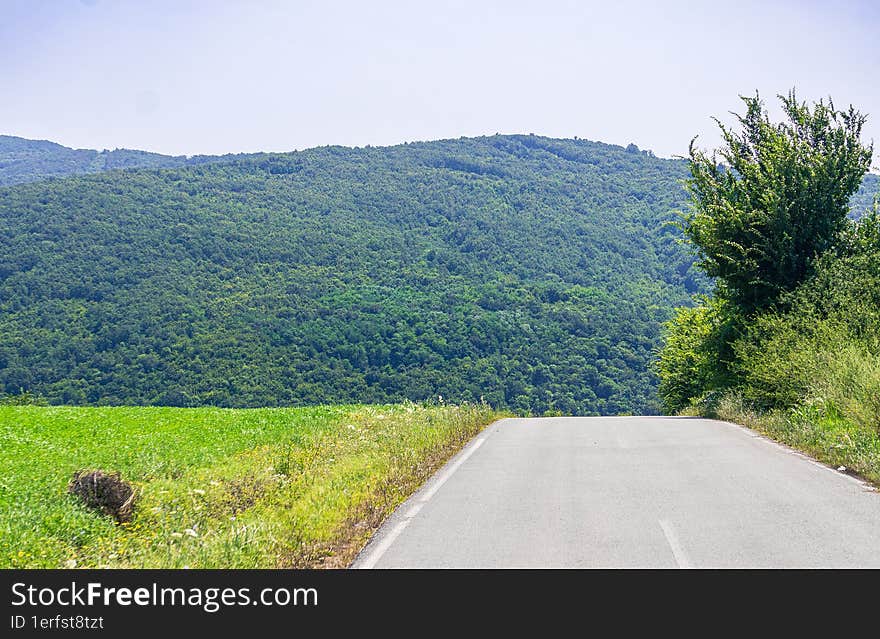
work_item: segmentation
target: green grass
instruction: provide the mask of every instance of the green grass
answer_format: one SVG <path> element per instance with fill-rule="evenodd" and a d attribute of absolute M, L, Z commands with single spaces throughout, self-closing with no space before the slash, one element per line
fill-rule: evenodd
<path fill-rule="evenodd" d="M 235 568 L 345 566 L 386 516 L 467 440 L 500 415 L 483 405 L 437 406 L 406 404 L 383 406 L 330 406 L 278 409 L 249 409 L 112 407 L 108 408 L 0 406 L 0 567 L 231 567 Z M 65 492 L 73 472 L 84 467 L 115 471 L 134 484 L 139 495 L 133 520 L 125 525 L 89 510 Z"/>

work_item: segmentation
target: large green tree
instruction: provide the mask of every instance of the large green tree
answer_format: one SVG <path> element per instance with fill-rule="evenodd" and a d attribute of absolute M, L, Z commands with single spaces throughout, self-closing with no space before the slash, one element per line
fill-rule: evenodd
<path fill-rule="evenodd" d="M 745 318 L 776 304 L 783 293 L 793 290 L 810 275 L 815 259 L 831 247 L 846 223 L 850 199 L 871 164 L 872 145 L 862 145 L 860 135 L 866 117 L 850 106 L 848 110 L 836 110 L 831 100 L 810 104 L 798 101 L 794 91 L 780 97 L 786 121 L 772 123 L 759 96 L 742 98 L 747 108 L 744 115 L 734 114 L 742 128 L 738 132 L 717 121 L 723 135 L 724 147 L 710 155 L 696 148 L 693 139 L 690 146 L 690 178 L 687 183 L 692 200 L 691 210 L 684 217 L 682 229 L 697 248 L 702 269 L 717 281 L 717 295 L 731 302 Z"/>

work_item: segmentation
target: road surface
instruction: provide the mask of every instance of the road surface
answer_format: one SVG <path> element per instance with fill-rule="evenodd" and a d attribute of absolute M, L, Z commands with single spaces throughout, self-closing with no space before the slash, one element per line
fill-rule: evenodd
<path fill-rule="evenodd" d="M 880 493 L 856 479 L 771 442 L 742 427 L 716 420 L 664 417 L 502 419 L 486 429 L 393 514 L 354 561 L 353 568 L 488 567 L 880 567 Z"/>

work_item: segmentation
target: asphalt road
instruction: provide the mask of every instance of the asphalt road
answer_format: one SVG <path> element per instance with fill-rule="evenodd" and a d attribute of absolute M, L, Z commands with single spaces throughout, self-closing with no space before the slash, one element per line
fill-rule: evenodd
<path fill-rule="evenodd" d="M 487 428 L 393 514 L 354 561 L 353 568 L 492 567 L 880 567 L 880 493 L 862 483 L 731 423 L 693 418 L 639 417 L 504 419 Z"/>

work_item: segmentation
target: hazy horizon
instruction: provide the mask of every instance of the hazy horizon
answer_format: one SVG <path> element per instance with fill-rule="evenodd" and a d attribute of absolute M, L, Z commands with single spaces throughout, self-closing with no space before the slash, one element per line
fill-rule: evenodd
<path fill-rule="evenodd" d="M 661 157 L 683 156 L 694 135 L 702 148 L 716 148 L 720 142 L 713 116 L 730 123 L 730 111 L 743 111 L 738 95 L 761 94 L 774 118 L 779 116 L 777 95 L 795 87 L 801 99 L 812 101 L 831 96 L 839 108 L 852 104 L 870 117 L 862 138 L 880 143 L 880 90 L 872 79 L 880 26 L 880 6 L 868 0 L 743 2 L 732 12 L 718 4 L 622 2 L 610 7 L 596 2 L 445 2 L 424 7 L 393 1 L 366 6 L 349 2 L 149 2 L 0 0 L 0 73 L 8 99 L 0 103 L 3 134 L 52 141 L 72 148 L 101 149 L 127 148 L 177 155 L 294 151 L 329 145 L 357 147 L 501 134 L 533 134 L 559 138 L 579 138 L 623 146 L 632 143 Z"/>

